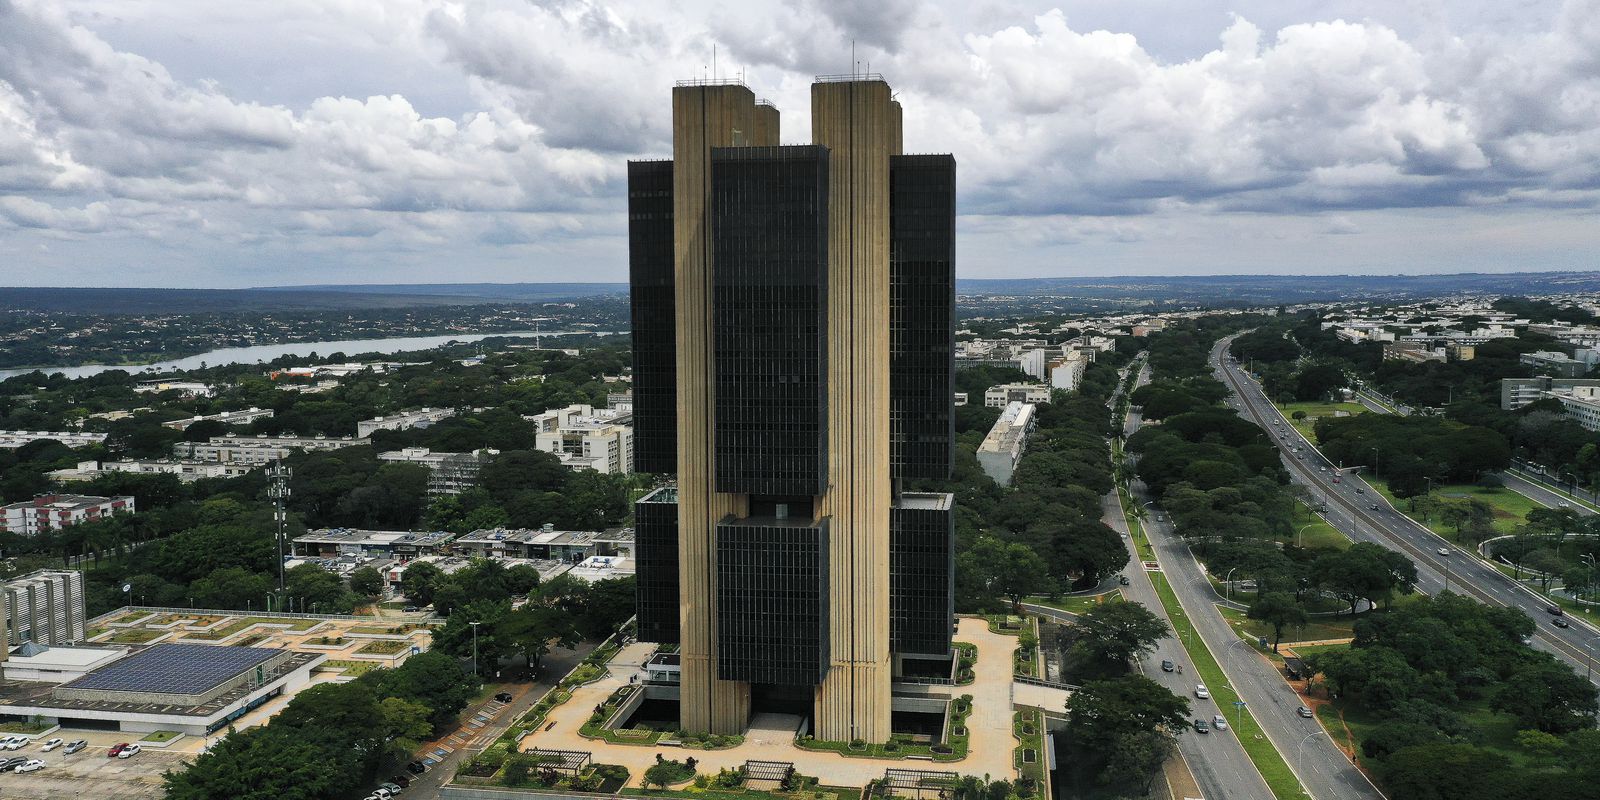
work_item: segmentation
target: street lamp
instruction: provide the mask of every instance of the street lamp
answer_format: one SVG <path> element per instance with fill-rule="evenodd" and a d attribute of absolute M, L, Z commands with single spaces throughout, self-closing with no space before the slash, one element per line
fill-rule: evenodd
<path fill-rule="evenodd" d="M 478 675 L 477 637 L 478 626 L 482 623 L 479 622 L 469 622 L 473 633 L 473 671 L 475 676 Z"/>
<path fill-rule="evenodd" d="M 1373 470 L 1373 475 L 1375 479 L 1379 473 L 1378 460 L 1379 454 L 1378 452 L 1379 448 L 1375 446 L 1371 448 L 1374 457 Z"/>
<path fill-rule="evenodd" d="M 1238 567 L 1232 567 L 1228 572 L 1225 578 L 1225 584 L 1226 600 L 1231 604 L 1231 576 Z"/>
<path fill-rule="evenodd" d="M 1304 525 L 1297 531 L 1296 538 L 1296 547 L 1303 547 L 1303 533 L 1305 529 L 1318 523 L 1312 522 Z"/>
<path fill-rule="evenodd" d="M 1316 731 L 1308 734 L 1298 743 L 1296 761 L 1302 761 L 1303 749 L 1304 744 L 1313 738 L 1322 735 L 1327 735 L 1326 729 L 1320 729 Z"/>

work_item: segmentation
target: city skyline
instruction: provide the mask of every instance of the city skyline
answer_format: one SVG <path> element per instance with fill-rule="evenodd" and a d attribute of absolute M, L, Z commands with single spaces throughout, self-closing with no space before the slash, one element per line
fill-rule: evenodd
<path fill-rule="evenodd" d="M 991 2 L 980 7 L 886 3 L 867 9 L 827 2 L 726 10 L 706 2 L 668 11 L 647 4 L 398 3 L 223 8 L 178 2 L 133 7 L 93 0 L 48 4 L 26 0 L 0 8 L 0 251 L 9 285 L 249 286 L 339 282 L 624 280 L 627 262 L 622 161 L 662 151 L 670 120 L 645 99 L 683 77 L 738 76 L 791 113 L 783 142 L 808 125 L 802 95 L 814 75 L 850 71 L 852 58 L 896 81 L 907 102 L 906 151 L 952 150 L 961 160 L 962 277 L 1239 273 L 1529 271 L 1594 268 L 1599 133 L 1596 0 L 1400 9 L 1373 3 L 1201 4 L 1176 10 L 1141 4 Z"/>

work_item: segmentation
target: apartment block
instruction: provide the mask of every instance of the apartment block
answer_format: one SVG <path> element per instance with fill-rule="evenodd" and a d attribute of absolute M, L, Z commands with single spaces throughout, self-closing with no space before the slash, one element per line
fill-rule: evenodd
<path fill-rule="evenodd" d="M 105 497 L 70 494 L 50 494 L 0 507 L 0 530 L 24 536 L 33 536 L 46 531 L 60 530 L 71 525 L 135 511 L 135 499 L 130 496 Z"/>
<path fill-rule="evenodd" d="M 524 417 L 536 426 L 536 445 L 538 449 L 556 454 L 563 464 L 571 469 L 586 469 L 609 474 L 630 473 L 634 467 L 634 418 L 631 413 L 610 409 L 596 409 L 588 405 L 574 405 Z"/>

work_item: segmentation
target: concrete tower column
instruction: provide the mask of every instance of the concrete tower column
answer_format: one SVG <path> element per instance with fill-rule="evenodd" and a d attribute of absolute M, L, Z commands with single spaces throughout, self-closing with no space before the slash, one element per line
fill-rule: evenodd
<path fill-rule="evenodd" d="M 813 143 L 829 147 L 828 272 L 828 368 L 829 482 L 817 512 L 830 518 L 830 669 L 815 695 L 816 734 L 819 739 L 887 741 L 891 733 L 889 597 L 889 510 L 891 502 L 889 447 L 890 205 L 889 158 L 901 151 L 901 115 L 887 82 L 875 78 L 843 81 L 821 80 L 812 86 Z"/>

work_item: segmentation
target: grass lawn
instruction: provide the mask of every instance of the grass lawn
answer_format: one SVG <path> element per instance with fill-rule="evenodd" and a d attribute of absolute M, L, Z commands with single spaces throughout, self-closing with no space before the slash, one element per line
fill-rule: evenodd
<path fill-rule="evenodd" d="M 142 644 L 153 640 L 170 632 L 169 631 L 157 629 L 134 628 L 120 632 L 110 637 L 105 641 L 121 644 Z"/>
<path fill-rule="evenodd" d="M 1527 512 L 1542 506 L 1531 499 L 1506 488 L 1487 488 L 1469 484 L 1448 484 L 1434 487 L 1434 497 L 1445 500 L 1471 498 L 1485 502 L 1493 508 L 1494 516 L 1492 526 L 1499 534 L 1513 534 L 1517 525 L 1525 524 Z M 1385 484 L 1380 482 L 1376 487 L 1396 508 L 1416 518 L 1432 530 L 1455 542 L 1456 533 L 1453 528 L 1442 523 L 1436 514 L 1426 521 L 1411 511 L 1411 503 L 1406 500 L 1396 499 Z"/>
<path fill-rule="evenodd" d="M 1048 607 L 1075 614 L 1081 614 L 1094 607 L 1107 602 L 1118 602 L 1124 599 L 1120 590 L 1100 594 L 1062 597 L 1054 600 L 1041 596 L 1027 598 L 1025 602 Z"/>
<path fill-rule="evenodd" d="M 1313 617 L 1303 626 L 1287 626 L 1284 631 L 1284 643 L 1295 641 L 1315 641 L 1353 637 L 1352 628 L 1354 618 L 1347 616 L 1335 617 Z M 1272 637 L 1271 626 L 1262 621 L 1248 619 L 1244 612 L 1218 606 L 1219 610 L 1235 631 L 1244 639 L 1254 644 L 1258 637 L 1266 637 L 1270 643 Z"/>
<path fill-rule="evenodd" d="M 342 672 L 345 676 L 357 677 L 381 666 L 372 662 L 344 660 L 326 660 L 319 665 L 320 669 Z"/>
<path fill-rule="evenodd" d="M 1349 644 L 1331 644 L 1329 645 L 1317 645 L 1297 646 L 1292 648 L 1293 654 L 1303 659 L 1321 653 L 1336 650 L 1341 650 L 1348 649 Z"/>
<path fill-rule="evenodd" d="M 1233 708 L 1232 703 L 1239 698 L 1189 619 L 1162 573 L 1153 572 L 1148 574 L 1173 625 L 1175 634 L 1188 652 L 1191 663 L 1211 692 L 1213 705 L 1219 710 Z M 1249 710 L 1245 709 L 1243 713 L 1236 716 L 1235 735 L 1278 800 L 1298 800 L 1307 794 L 1285 761 L 1265 735 Z M 1195 717 L 1207 717 L 1200 710 L 1203 706 L 1195 703 Z"/>
<path fill-rule="evenodd" d="M 1308 549 L 1325 548 L 1340 550 L 1348 549 L 1352 541 L 1344 534 L 1324 521 L 1304 505 L 1296 504 L 1292 525 L 1296 534 L 1289 541 L 1299 541 L 1301 546 Z"/>
<path fill-rule="evenodd" d="M 1462 715 L 1474 737 L 1474 744 L 1500 753 L 1516 764 L 1525 766 L 1528 759 L 1527 753 L 1516 746 L 1514 739 L 1519 725 L 1512 715 L 1490 711 L 1487 707 L 1487 700 L 1456 704 L 1451 710 Z M 1370 769 L 1374 766 L 1360 754 L 1359 742 L 1367 737 L 1382 722 L 1382 718 L 1363 709 L 1338 701 L 1318 706 L 1317 712 L 1319 720 L 1337 742 L 1355 751 L 1363 767 Z"/>
<path fill-rule="evenodd" d="M 178 732 L 161 730 L 152 732 L 142 737 L 140 741 L 160 743 L 169 741 L 184 735 Z"/>
<path fill-rule="evenodd" d="M 1315 423 L 1319 418 L 1354 415 L 1368 412 L 1366 408 L 1359 403 L 1309 402 L 1294 402 L 1281 407 L 1284 416 L 1289 418 L 1290 423 L 1310 441 L 1316 441 L 1313 431 Z M 1294 411 L 1305 411 L 1306 419 L 1298 420 L 1293 418 Z"/>
<path fill-rule="evenodd" d="M 411 645 L 410 641 L 375 640 L 365 645 L 356 651 L 358 654 L 391 655 L 409 649 Z"/>

